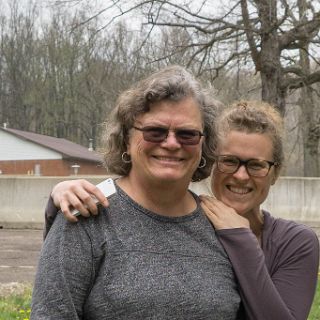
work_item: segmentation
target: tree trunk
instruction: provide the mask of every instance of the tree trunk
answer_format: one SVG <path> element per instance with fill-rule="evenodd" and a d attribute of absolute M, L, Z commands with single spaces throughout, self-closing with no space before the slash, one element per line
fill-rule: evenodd
<path fill-rule="evenodd" d="M 311 177 L 319 176 L 319 142 L 320 138 L 319 117 L 317 114 L 313 96 L 313 92 L 311 87 L 305 86 L 301 88 L 301 95 L 300 104 L 302 116 L 302 120 L 301 125 L 302 125 L 303 141 L 304 165 L 304 176 Z M 309 45 L 307 42 L 300 50 L 300 63 L 301 69 L 306 76 L 310 74 L 310 61 L 308 53 Z M 305 12 L 307 4 L 305 0 L 299 0 L 298 2 L 300 19 L 302 22 L 305 18 Z"/>
<path fill-rule="evenodd" d="M 312 89 L 308 87 L 301 88 L 301 97 L 300 104 L 302 116 L 302 120 L 301 125 L 302 125 L 303 141 L 304 165 L 304 176 L 311 177 L 316 177 L 320 175 L 319 166 L 319 154 L 318 147 L 319 149 L 320 130 L 316 116 L 315 107 Z"/>
<path fill-rule="evenodd" d="M 282 72 L 280 57 L 280 52 L 278 35 L 275 26 L 277 22 L 277 0 L 262 0 L 260 1 L 256 1 L 259 12 L 259 15 L 261 19 L 261 32 L 262 30 L 261 39 L 260 62 L 260 71 L 262 87 L 262 100 L 266 101 L 278 108 L 282 115 L 284 115 L 285 109 L 285 104 L 286 92 L 281 90 Z"/>

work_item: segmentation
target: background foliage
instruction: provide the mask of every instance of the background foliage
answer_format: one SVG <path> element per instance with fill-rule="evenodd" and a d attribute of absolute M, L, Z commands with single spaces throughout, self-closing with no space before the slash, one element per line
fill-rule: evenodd
<path fill-rule="evenodd" d="M 13 128 L 66 138 L 86 146 L 91 142 L 98 148 L 101 128 L 119 93 L 151 71 L 168 64 L 180 64 L 188 67 L 206 84 L 212 87 L 218 99 L 227 104 L 237 99 L 263 99 L 275 104 L 282 112 L 286 121 L 288 137 L 287 151 L 288 165 L 284 174 L 291 175 L 319 176 L 320 115 L 319 111 L 320 75 L 319 65 L 320 57 L 320 9 L 315 2 L 304 0 L 182 1 L 144 0 L 72 1 L 31 1 L 4 0 L 4 9 L 0 14 L 0 123 L 4 123 Z"/>

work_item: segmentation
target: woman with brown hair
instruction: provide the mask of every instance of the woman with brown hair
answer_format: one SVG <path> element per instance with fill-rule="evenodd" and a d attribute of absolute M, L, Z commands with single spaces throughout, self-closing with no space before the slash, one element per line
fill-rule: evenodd
<path fill-rule="evenodd" d="M 188 190 L 190 181 L 199 181 L 209 176 L 214 158 L 215 135 L 214 124 L 215 103 L 191 74 L 181 67 L 175 66 L 160 70 L 121 94 L 107 126 L 104 157 L 107 171 L 120 176 L 114 180 L 116 192 L 110 199 L 108 208 L 98 207 L 99 214 L 86 219 L 80 216 L 78 223 L 70 223 L 59 213 L 55 219 L 42 247 L 33 293 L 31 319 L 195 319 L 240 319 L 239 308 L 240 300 L 231 264 L 202 209 L 198 196 Z M 102 195 L 96 194 L 99 201 Z M 54 195 L 53 203 L 57 203 Z"/>

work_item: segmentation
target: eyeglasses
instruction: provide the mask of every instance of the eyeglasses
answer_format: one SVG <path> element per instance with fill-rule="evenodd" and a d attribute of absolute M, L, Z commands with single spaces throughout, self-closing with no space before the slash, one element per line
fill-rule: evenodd
<path fill-rule="evenodd" d="M 248 175 L 258 177 L 263 177 L 267 176 L 269 172 L 271 167 L 278 165 L 278 163 L 265 160 L 256 159 L 242 160 L 235 156 L 231 155 L 220 155 L 216 157 L 217 165 L 218 170 L 223 173 L 233 174 L 238 171 L 238 170 L 243 164 L 246 168 Z"/>
<path fill-rule="evenodd" d="M 160 143 L 167 139 L 168 135 L 169 135 L 169 131 L 173 131 L 175 135 L 177 141 L 182 145 L 197 145 L 200 141 L 201 137 L 205 135 L 198 130 L 188 129 L 179 129 L 169 130 L 168 128 L 152 126 L 148 126 L 140 128 L 134 126 L 133 128 L 137 130 L 142 131 L 144 140 L 150 142 L 156 143 Z"/>

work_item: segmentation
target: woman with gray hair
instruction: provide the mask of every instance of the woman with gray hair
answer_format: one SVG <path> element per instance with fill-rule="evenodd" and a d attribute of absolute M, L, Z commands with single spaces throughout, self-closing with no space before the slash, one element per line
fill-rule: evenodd
<path fill-rule="evenodd" d="M 211 319 L 240 319 L 240 300 L 231 264 L 201 208 L 199 198 L 188 189 L 190 181 L 199 181 L 209 176 L 214 159 L 215 139 L 214 125 L 215 103 L 190 73 L 178 66 L 172 66 L 155 73 L 121 95 L 106 127 L 104 160 L 108 172 L 121 176 L 114 181 L 116 193 L 110 196 L 108 208 L 99 207 L 99 214 L 86 219 L 80 216 L 78 223 L 70 223 L 59 213 L 55 219 L 42 248 L 33 293 L 31 319 Z M 52 199 L 52 205 L 59 203 L 59 199 Z M 75 202 L 71 200 L 72 206 L 81 209 Z M 103 202 L 103 194 L 96 197 Z"/>

